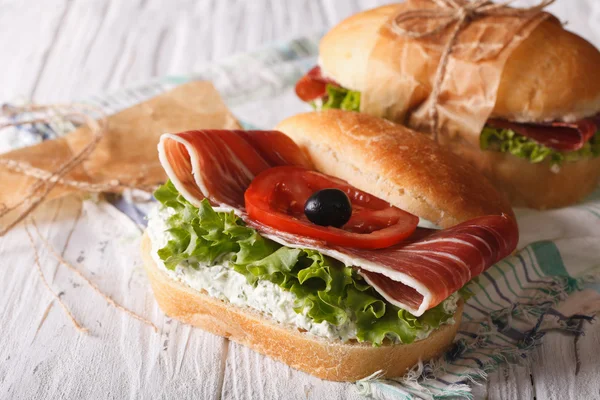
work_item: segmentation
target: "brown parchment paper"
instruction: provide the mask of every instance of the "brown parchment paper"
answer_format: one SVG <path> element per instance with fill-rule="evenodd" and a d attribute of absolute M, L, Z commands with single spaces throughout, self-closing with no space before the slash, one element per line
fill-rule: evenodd
<path fill-rule="evenodd" d="M 438 100 L 440 142 L 459 136 L 479 148 L 479 136 L 494 107 L 504 65 L 512 52 L 546 18 L 555 18 L 545 12 L 536 15 L 524 17 L 504 16 L 489 16 L 474 20 L 460 32 L 450 57 Z M 366 85 L 361 97 L 361 111 L 400 122 L 420 131 L 431 132 L 430 108 L 433 99 L 429 97 L 442 52 L 449 39 L 451 29 L 421 39 L 411 39 L 394 34 L 390 26 L 395 13 L 380 29 L 378 41 L 369 56 Z M 398 12 L 419 9 L 432 9 L 437 7 L 429 0 L 408 0 L 398 6 Z M 446 20 L 424 18 L 413 22 L 408 27 L 421 32 L 437 26 Z"/>
<path fill-rule="evenodd" d="M 222 100 L 219 94 L 210 82 L 197 81 L 186 84 L 151 99 L 108 117 L 108 130 L 88 159 L 68 174 L 65 178 L 92 183 L 105 183 L 116 179 L 126 185 L 155 185 L 163 182 L 167 179 L 158 161 L 157 146 L 160 135 L 167 132 L 176 132 L 195 129 L 239 129 L 239 125 Z M 26 162 L 37 168 L 53 171 L 68 160 L 91 140 L 91 133 L 88 127 L 84 126 L 57 140 L 46 141 L 37 145 L 2 154 L 0 158 Z M 0 166 L 0 204 L 11 206 L 28 194 L 36 179 L 9 170 Z M 78 190 L 59 184 L 51 192 L 48 199 L 60 197 Z"/>

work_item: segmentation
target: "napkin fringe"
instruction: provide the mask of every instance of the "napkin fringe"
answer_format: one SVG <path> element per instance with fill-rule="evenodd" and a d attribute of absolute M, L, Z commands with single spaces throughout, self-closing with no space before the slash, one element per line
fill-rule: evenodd
<path fill-rule="evenodd" d="M 382 370 L 356 382 L 360 394 L 381 400 L 403 399 L 410 400 L 416 399 L 431 400 L 450 398 L 473 399 L 470 384 L 481 384 L 502 362 L 520 366 L 529 362 L 528 354 L 541 344 L 543 336 L 550 331 L 559 331 L 569 334 L 578 335 L 582 334 L 580 320 L 592 321 L 593 316 L 579 315 L 565 316 L 556 310 L 555 306 L 575 291 L 581 290 L 584 284 L 598 281 L 599 274 L 593 273 L 578 279 L 567 277 L 556 277 L 545 279 L 540 287 L 530 287 L 521 294 L 526 294 L 532 299 L 527 302 L 516 302 L 510 306 L 491 312 L 488 319 L 470 322 L 480 322 L 480 329 L 475 335 L 460 331 L 454 346 L 442 357 L 415 365 L 404 377 L 393 379 L 382 379 Z"/>

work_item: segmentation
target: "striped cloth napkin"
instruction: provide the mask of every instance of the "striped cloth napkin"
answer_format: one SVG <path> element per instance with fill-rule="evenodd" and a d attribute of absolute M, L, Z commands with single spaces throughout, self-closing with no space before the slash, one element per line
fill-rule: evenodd
<path fill-rule="evenodd" d="M 600 197 L 600 189 L 577 206 L 551 211 L 516 210 L 521 232 L 520 250 L 514 255 L 495 265 L 468 286 L 473 295 L 466 303 L 463 320 L 454 346 L 440 359 L 418 365 L 403 378 L 391 380 L 380 380 L 377 373 L 356 383 L 361 393 L 379 399 L 434 399 L 452 397 L 471 397 L 471 383 L 483 380 L 488 372 L 504 362 L 521 362 L 526 359 L 530 350 L 541 343 L 546 332 L 557 329 L 574 335 L 581 334 L 583 321 L 590 320 L 589 316 L 600 309 L 600 301 L 590 302 L 591 297 L 600 298 Z M 92 97 L 86 101 L 103 108 L 109 113 L 116 112 L 190 80 L 199 79 L 212 81 L 230 108 L 246 127 L 270 128 L 283 118 L 309 109 L 293 95 L 293 84 L 307 70 L 316 63 L 318 35 L 268 47 L 253 53 L 236 55 L 217 64 L 208 65 L 194 75 L 166 77 L 106 95 Z M 74 127 L 68 124 L 38 125 L 13 130 L 0 138 L 0 149 L 4 150 L 20 147 L 65 134 Z M 145 225 L 146 205 L 132 204 L 123 198 L 115 200 L 114 204 L 141 225 Z M 568 299 L 570 303 L 569 309 L 582 314 L 560 313 L 559 303 Z M 585 289 L 588 296 L 571 296 Z"/>

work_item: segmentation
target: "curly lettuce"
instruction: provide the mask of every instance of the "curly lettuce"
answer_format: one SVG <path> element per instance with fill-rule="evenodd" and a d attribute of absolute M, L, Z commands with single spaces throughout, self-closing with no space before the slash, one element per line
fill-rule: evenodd
<path fill-rule="evenodd" d="M 349 90 L 332 84 L 327 84 L 326 89 L 327 92 L 326 101 L 322 104 L 321 109 L 340 109 L 348 111 L 360 111 L 360 106 L 361 92 Z M 315 106 L 314 102 L 312 106 Z"/>
<path fill-rule="evenodd" d="M 314 250 L 291 248 L 281 245 L 261 236 L 257 231 L 247 226 L 232 212 L 216 212 L 205 198 L 199 207 L 195 207 L 181 196 L 170 181 L 155 191 L 155 197 L 162 205 L 175 211 L 167 222 L 171 239 L 157 253 L 167 268 L 172 269 L 182 263 L 193 269 L 200 264 L 207 265 L 223 264 L 227 265 L 245 277 L 248 283 L 255 285 L 261 280 L 269 281 L 294 294 L 297 302 L 291 305 L 296 313 L 304 314 L 316 323 L 324 321 L 339 326 L 350 320 L 354 322 L 357 329 L 356 336 L 359 341 L 371 342 L 375 346 L 381 345 L 385 338 L 396 338 L 403 343 L 412 343 L 417 337 L 419 332 L 436 328 L 452 317 L 441 304 L 418 317 L 387 302 L 351 268 Z"/>
<path fill-rule="evenodd" d="M 507 152 L 515 156 L 526 159 L 532 163 L 539 163 L 545 160 L 549 160 L 551 166 L 560 166 L 564 161 L 568 162 L 577 161 L 585 158 L 596 157 L 600 155 L 600 131 L 595 134 L 580 150 L 565 152 L 555 150 L 534 141 L 509 129 L 496 128 L 485 126 L 480 136 L 480 148 L 483 150 L 491 150 L 503 152 Z"/>
<path fill-rule="evenodd" d="M 496 128 L 485 126 L 480 136 L 480 149 L 507 152 L 515 156 L 526 159 L 532 163 L 538 163 L 549 160 L 551 166 L 559 166 L 564 162 L 570 162 L 600 156 L 600 130 L 579 150 L 567 152 L 557 151 L 534 141 L 509 129 Z M 350 111 L 360 111 L 361 92 L 349 90 L 329 83 L 326 88 L 327 92 L 326 100 L 319 109 L 340 109 Z M 312 103 L 313 107 L 318 108 L 316 104 Z"/>

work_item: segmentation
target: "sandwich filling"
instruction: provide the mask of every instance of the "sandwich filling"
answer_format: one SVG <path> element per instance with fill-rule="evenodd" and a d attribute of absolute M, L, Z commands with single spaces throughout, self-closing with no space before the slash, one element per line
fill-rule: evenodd
<path fill-rule="evenodd" d="M 463 290 L 452 295 L 440 304 L 417 317 L 404 310 L 389 303 L 352 268 L 315 250 L 288 247 L 263 237 L 259 232 L 248 226 L 232 212 L 212 207 L 206 198 L 197 208 L 183 198 L 169 181 L 156 191 L 155 196 L 161 204 L 149 216 L 148 231 L 152 244 L 152 255 L 157 265 L 171 276 L 196 290 L 207 292 L 210 296 L 229 302 L 236 306 L 247 307 L 280 323 L 331 340 L 370 342 L 377 347 L 386 339 L 396 343 L 408 343 L 428 337 L 430 333 L 444 324 L 452 324 L 457 302 L 461 296 L 467 296 L 469 291 Z"/>
<path fill-rule="evenodd" d="M 387 337 L 403 343 L 409 343 L 427 334 L 452 318 L 453 309 L 446 301 L 462 289 L 467 283 L 513 251 L 518 243 L 518 228 L 513 218 L 506 214 L 481 216 L 442 230 L 418 228 L 418 217 L 337 178 L 314 171 L 310 160 L 288 136 L 278 131 L 202 130 L 162 135 L 158 148 L 160 162 L 171 180 L 155 193 L 155 198 L 171 211 L 165 221 L 168 236 L 165 244 L 154 250 L 166 269 L 178 271 L 182 266 L 204 271 L 217 265 L 244 277 L 248 286 L 273 285 L 295 297 L 286 306 L 315 324 L 327 323 L 343 332 L 354 332 L 353 336 L 337 335 L 380 345 Z"/>
<path fill-rule="evenodd" d="M 480 136 L 480 149 L 485 150 L 509 153 L 517 157 L 525 159 L 532 163 L 539 163 L 547 160 L 552 168 L 557 168 L 564 162 L 572 162 L 600 156 L 600 114 L 595 116 L 571 123 L 560 122 L 542 123 L 518 123 L 495 119 L 490 119 L 483 129 Z M 296 93 L 301 99 L 310 103 L 316 110 L 327 109 L 339 109 L 360 112 L 360 92 L 347 89 L 342 87 L 332 79 L 323 76 L 319 67 L 315 67 L 296 84 Z"/>

